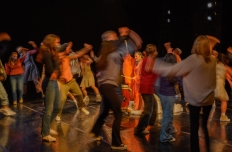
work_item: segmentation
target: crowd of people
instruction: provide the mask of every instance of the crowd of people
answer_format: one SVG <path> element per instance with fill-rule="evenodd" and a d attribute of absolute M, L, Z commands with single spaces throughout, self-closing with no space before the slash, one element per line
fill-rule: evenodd
<path fill-rule="evenodd" d="M 226 114 L 227 104 L 229 97 L 225 89 L 225 81 L 227 80 L 232 88 L 232 69 L 228 66 L 229 62 L 228 56 L 213 50 L 215 44 L 221 42 L 212 36 L 199 35 L 194 41 L 190 56 L 183 60 L 180 58 L 181 49 L 177 48 L 172 48 L 170 42 L 164 43 L 167 54 L 163 57 L 158 57 L 158 51 L 156 45 L 152 44 L 147 44 L 144 51 L 141 51 L 143 41 L 139 35 L 125 26 L 118 29 L 119 36 L 116 31 L 106 31 L 101 36 L 102 42 L 98 55 L 94 55 L 93 46 L 85 43 L 83 48 L 77 51 L 72 50 L 72 42 L 65 43 L 61 45 L 59 36 L 52 34 L 46 35 L 39 47 L 32 41 L 27 42 L 33 47 L 33 51 L 22 46 L 17 47 L 15 52 L 12 52 L 7 63 L 3 64 L 0 61 L 0 99 L 2 107 L 0 110 L 6 116 L 17 114 L 9 108 L 9 104 L 8 95 L 1 82 L 6 80 L 7 76 L 10 80 L 12 93 L 13 103 L 15 105 L 23 103 L 23 94 L 27 94 L 27 84 L 30 80 L 34 83 L 37 93 L 41 93 L 44 103 L 45 109 L 43 113 L 42 124 L 42 139 L 49 142 L 56 141 L 56 138 L 52 137 L 51 134 L 57 134 L 56 130 L 52 128 L 52 123 L 56 120 L 57 122 L 61 121 L 62 111 L 68 96 L 74 102 L 76 107 L 85 114 L 89 116 L 89 112 L 86 108 L 90 100 L 86 88 L 92 88 L 96 96 L 95 101 L 100 103 L 99 115 L 90 132 L 90 136 L 96 140 L 102 140 L 101 129 L 111 109 L 115 117 L 112 128 L 112 143 L 111 148 L 121 150 L 127 149 L 127 145 L 123 145 L 120 135 L 120 128 L 123 112 L 140 115 L 138 124 L 134 130 L 134 135 L 145 135 L 151 133 L 146 128 L 155 124 L 158 111 L 158 104 L 161 104 L 162 110 L 162 124 L 160 134 L 160 142 L 175 142 L 173 135 L 176 131 L 172 123 L 173 119 L 173 111 L 175 103 L 181 101 L 181 93 L 180 88 L 183 88 L 184 100 L 186 102 L 190 112 L 190 139 L 191 151 L 199 151 L 199 142 L 198 135 L 200 112 L 202 109 L 202 125 L 205 136 L 207 150 L 209 151 L 210 145 L 207 127 L 207 123 L 210 111 L 215 103 L 215 98 L 221 101 L 221 114 L 220 121 L 230 121 Z M 10 41 L 10 36 L 6 33 L 0 33 L 0 42 L 5 41 Z M 40 73 L 34 61 L 33 55 L 37 62 L 43 65 L 43 71 Z M 1 43 L 0 57 L 2 58 L 7 48 Z M 228 52 L 230 56 L 232 53 L 232 48 L 228 47 Z M 96 74 L 92 72 L 92 68 L 95 68 Z M 82 77 L 81 83 L 78 83 L 80 77 Z M 90 65 L 95 62 L 95 67 Z"/>

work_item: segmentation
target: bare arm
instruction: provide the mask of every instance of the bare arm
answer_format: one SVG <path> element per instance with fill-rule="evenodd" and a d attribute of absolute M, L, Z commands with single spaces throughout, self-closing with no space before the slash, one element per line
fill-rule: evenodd
<path fill-rule="evenodd" d="M 85 47 L 80 50 L 76 51 L 75 50 L 75 55 L 69 56 L 68 57 L 70 60 L 78 58 L 84 55 L 90 51 L 91 49 L 92 51 L 92 46 L 88 44 L 85 43 L 84 46 Z"/>

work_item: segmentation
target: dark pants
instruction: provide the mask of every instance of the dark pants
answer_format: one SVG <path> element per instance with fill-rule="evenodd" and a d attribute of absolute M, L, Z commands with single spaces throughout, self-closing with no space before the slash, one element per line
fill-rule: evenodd
<path fill-rule="evenodd" d="M 155 122 L 156 121 L 157 113 L 157 103 L 153 94 L 142 94 L 142 97 L 144 101 L 144 109 L 140 117 L 139 122 L 137 126 L 134 131 L 136 132 L 134 133 L 138 133 L 144 131 L 147 127 L 150 122 L 151 124 Z"/>
<path fill-rule="evenodd" d="M 121 85 L 118 85 L 121 87 L 118 87 L 114 86 L 116 94 L 117 94 L 119 99 L 121 102 L 122 104 L 123 98 Z M 105 102 L 101 102 L 100 107 L 100 113 L 102 113 L 104 108 L 103 109 L 104 105 L 104 103 Z M 102 101 L 104 100 L 104 97 L 102 97 Z"/>
<path fill-rule="evenodd" d="M 189 104 L 190 116 L 190 138 L 191 152 L 200 152 L 199 143 L 199 138 L 198 134 L 199 126 L 199 120 L 201 107 L 197 106 L 193 106 Z M 205 136 L 205 142 L 206 148 L 208 152 L 210 151 L 210 147 L 208 131 L 207 126 L 208 119 L 212 106 L 212 105 L 208 106 L 203 106 L 202 125 L 202 129 Z"/>
<path fill-rule="evenodd" d="M 102 126 L 105 122 L 104 120 L 108 115 L 110 108 L 113 112 L 115 117 L 112 128 L 112 145 L 117 146 L 121 145 L 122 143 L 120 135 L 120 126 L 122 118 L 121 105 L 121 101 L 118 96 L 115 89 L 116 86 L 109 84 L 102 84 L 99 89 L 104 99 L 101 105 L 103 105 L 102 112 L 100 113 L 98 118 L 94 126 L 93 127 L 91 132 L 95 134 L 97 136 L 99 136 Z"/>

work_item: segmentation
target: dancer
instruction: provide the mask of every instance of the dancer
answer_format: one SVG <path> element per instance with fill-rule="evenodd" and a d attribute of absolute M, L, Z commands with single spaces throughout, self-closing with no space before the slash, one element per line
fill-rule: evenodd
<path fill-rule="evenodd" d="M 84 101 L 87 106 L 89 102 L 89 98 L 87 93 L 86 88 L 91 87 L 94 91 L 96 95 L 96 102 L 101 102 L 101 96 L 98 89 L 95 85 L 95 82 L 93 74 L 91 70 L 90 64 L 94 61 L 87 55 L 84 55 L 84 56 L 80 58 L 80 62 L 82 74 L 83 77 L 80 86 L 85 97 L 84 96 Z"/>
<path fill-rule="evenodd" d="M 206 148 L 208 152 L 210 151 L 210 145 L 208 132 L 207 125 L 209 114 L 211 110 L 214 99 L 214 91 L 216 84 L 216 60 L 211 54 L 213 46 L 210 45 L 209 39 L 207 36 L 199 35 L 195 40 L 191 52 L 193 53 L 189 57 L 182 61 L 174 65 L 171 65 L 157 58 L 153 67 L 150 63 L 150 68 L 146 69 L 149 71 L 151 70 L 154 72 L 159 74 L 164 77 L 171 76 L 183 76 L 183 82 L 185 97 L 185 101 L 189 103 L 190 117 L 190 143 L 192 152 L 200 151 L 199 146 L 199 138 L 198 134 L 199 126 L 199 115 L 201 107 L 203 107 L 202 124 L 203 131 L 205 135 L 205 141 Z"/>
<path fill-rule="evenodd" d="M 226 74 L 229 72 L 230 72 L 228 67 L 227 66 L 227 65 L 229 61 L 225 55 L 221 53 L 219 53 L 218 56 L 218 62 L 216 66 L 216 87 L 214 91 L 215 93 L 215 98 L 219 99 L 221 102 L 221 112 L 220 121 L 225 121 L 229 122 L 230 120 L 226 114 L 227 107 L 227 103 L 229 99 L 229 97 L 225 89 Z"/>
<path fill-rule="evenodd" d="M 181 85 L 181 77 L 162 77 L 161 75 L 160 80 L 160 82 L 159 95 L 162 107 L 163 114 L 161 130 L 160 135 L 160 141 L 163 142 L 171 142 L 175 141 L 175 139 L 172 135 L 173 131 L 174 128 L 172 124 L 173 120 L 173 113 L 174 103 L 177 101 L 176 96 L 178 93 L 175 88 L 176 85 Z M 172 64 L 178 63 L 177 62 L 176 56 L 172 53 L 167 53 L 164 60 L 165 61 Z"/>
<path fill-rule="evenodd" d="M 25 53 L 26 58 L 25 57 L 24 64 L 24 71 L 25 71 L 23 76 L 24 88 L 24 94 L 26 94 L 27 90 L 27 82 L 29 81 L 33 81 L 36 89 L 37 93 L 41 92 L 42 96 L 43 99 L 44 95 L 44 92 L 43 94 L 42 86 L 39 80 L 40 78 L 39 70 L 35 64 L 33 57 L 34 54 L 37 53 L 38 47 L 37 49 L 37 45 L 32 41 L 27 42 L 34 48 L 34 50 L 30 50 L 22 47 L 21 46 L 17 47 L 17 53 L 19 54 L 23 54 Z M 25 52 L 23 50 L 27 50 Z"/>
<path fill-rule="evenodd" d="M 138 124 L 135 128 L 134 130 L 134 134 L 149 134 L 149 131 L 147 130 L 146 129 L 148 125 L 154 125 L 157 115 L 157 103 L 153 94 L 154 94 L 154 88 L 153 84 L 154 84 L 158 76 L 157 74 L 153 74 L 152 72 L 148 72 L 144 69 L 148 68 L 146 66 L 148 58 L 153 58 L 157 56 L 158 54 L 156 46 L 152 44 L 148 44 L 146 47 L 145 52 L 146 50 L 147 57 L 144 58 L 142 62 L 141 73 L 141 77 L 140 81 L 143 83 L 140 83 L 140 92 L 142 96 L 142 98 L 144 102 L 144 106 L 143 111 L 140 117 Z"/>
<path fill-rule="evenodd" d="M 0 59 L 0 99 L 2 107 L 1 106 L 0 112 L 7 116 L 15 115 L 16 113 L 9 108 L 9 102 L 7 93 L 2 83 L 2 81 L 5 81 L 7 77 L 4 67 Z M 6 40 L 10 40 L 10 39 L 9 35 L 5 33 L 6 34 L 2 35 L 4 33 L 0 33 L 0 43 L 3 39 Z M 5 50 L 4 51 L 5 47 L 4 47 L 0 49 L 0 52 L 3 54 Z M 6 39 L 3 37 L 4 35 L 7 36 L 7 39 Z"/>
<path fill-rule="evenodd" d="M 60 68 L 61 72 L 59 79 L 60 85 L 61 104 L 61 109 L 58 114 L 56 118 L 57 122 L 58 121 L 62 120 L 60 119 L 65 102 L 67 98 L 68 93 L 70 92 L 75 98 L 74 103 L 75 101 L 79 102 L 74 104 L 77 106 L 78 104 L 78 108 L 87 115 L 89 114 L 89 111 L 86 110 L 84 106 L 83 97 L 82 93 L 79 86 L 76 81 L 73 77 L 70 64 L 70 60 L 75 59 L 82 56 L 87 53 L 92 49 L 92 46 L 88 44 L 84 44 L 84 48 L 80 50 L 75 52 L 75 55 L 69 56 L 71 46 L 68 46 L 64 52 L 60 52 L 58 55 L 60 60 L 61 60 L 61 64 Z"/>
<path fill-rule="evenodd" d="M 122 143 L 120 135 L 120 126 L 122 117 L 121 106 L 121 101 L 118 96 L 116 92 L 115 88 L 117 88 L 119 83 L 119 78 L 121 78 L 122 62 L 123 58 L 127 53 L 126 49 L 128 45 L 128 51 L 132 56 L 137 49 L 137 47 L 131 39 L 127 39 L 125 43 L 123 43 L 116 49 L 112 42 L 119 42 L 117 34 L 113 31 L 107 31 L 102 34 L 102 41 L 112 41 L 108 42 L 108 51 L 104 50 L 101 50 L 100 53 L 102 55 L 100 60 L 97 62 L 96 66 L 100 73 L 97 79 L 98 79 L 99 89 L 103 97 L 102 103 L 103 107 L 102 111 L 99 116 L 91 131 L 91 136 L 95 136 L 97 141 L 103 139 L 99 136 L 101 128 L 104 123 L 104 119 L 108 116 L 109 108 L 113 111 L 115 118 L 112 128 L 112 143 L 111 148 L 117 150 L 122 150 L 127 149 L 127 146 Z M 120 36 L 126 37 L 129 33 L 129 28 L 123 27 L 119 29 Z M 104 52 L 106 53 L 101 53 L 101 51 Z"/>
<path fill-rule="evenodd" d="M 60 71 L 59 66 L 59 62 L 57 50 L 56 48 L 59 48 L 60 44 L 60 39 L 57 35 L 51 34 L 50 34 L 46 36 L 45 37 L 40 47 L 40 51 L 39 53 L 41 56 L 37 59 L 39 60 L 43 60 L 39 62 L 43 62 L 45 67 L 45 77 L 43 81 L 44 85 L 46 85 L 45 100 L 45 111 L 42 120 L 42 139 L 49 142 L 52 141 L 56 141 L 56 138 L 50 136 L 50 123 L 53 121 L 60 110 L 61 106 L 60 97 L 60 93 L 58 83 L 58 79 L 57 81 Z"/>
<path fill-rule="evenodd" d="M 11 88 L 12 89 L 13 103 L 15 105 L 17 104 L 17 100 L 21 105 L 23 102 L 23 74 L 24 72 L 23 65 L 22 65 L 24 61 L 26 56 L 25 55 L 21 58 L 18 58 L 18 56 L 17 52 L 12 52 L 7 63 L 5 65 L 6 74 L 10 76 Z M 20 94 L 17 94 L 17 90 L 18 92 Z M 19 96 L 19 101 L 18 99 Z"/>
<path fill-rule="evenodd" d="M 139 92 L 140 84 L 141 73 L 141 69 L 142 65 L 143 57 L 142 53 L 138 51 L 136 51 L 134 56 L 135 60 L 135 65 L 133 73 L 132 90 L 132 100 L 134 100 L 134 108 L 132 109 L 137 110 L 142 110 L 143 108 L 143 103 L 141 95 Z M 135 111 L 130 112 L 133 114 Z M 138 113 L 141 114 L 141 113 L 142 112 Z"/>

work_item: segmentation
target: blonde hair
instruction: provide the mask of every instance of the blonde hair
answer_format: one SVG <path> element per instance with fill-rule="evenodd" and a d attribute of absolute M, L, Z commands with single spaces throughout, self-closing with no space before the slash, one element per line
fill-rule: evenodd
<path fill-rule="evenodd" d="M 9 64 L 11 64 L 12 58 L 12 57 L 15 53 L 18 57 L 18 53 L 16 52 L 12 52 L 9 58 L 8 63 Z"/>
<path fill-rule="evenodd" d="M 193 46 L 191 52 L 193 54 L 202 55 L 204 57 L 205 61 L 205 62 L 209 62 L 210 60 L 210 45 L 209 41 L 207 37 L 203 35 L 201 35 L 197 37 L 193 44 Z"/>
<path fill-rule="evenodd" d="M 147 44 L 145 51 L 147 55 L 148 56 L 153 53 L 156 52 L 157 52 L 157 47 L 153 44 Z"/>

